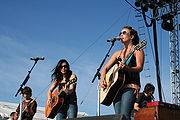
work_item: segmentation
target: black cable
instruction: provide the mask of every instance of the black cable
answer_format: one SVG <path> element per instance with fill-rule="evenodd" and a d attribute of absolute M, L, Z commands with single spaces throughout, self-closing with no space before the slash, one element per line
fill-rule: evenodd
<path fill-rule="evenodd" d="M 142 10 L 142 13 L 146 27 L 151 27 L 153 22 L 153 20 L 152 18 L 150 24 L 147 23 L 146 14 L 145 16 L 145 11 Z M 141 10 L 143 6 L 141 4 Z"/>
<path fill-rule="evenodd" d="M 71 65 L 75 63 L 86 51 L 96 43 L 98 42 L 96 41 L 99 41 L 101 37 L 113 27 L 121 18 L 122 20 L 122 17 L 123 15 L 119 17 L 114 23 L 109 26 L 107 30 L 104 31 L 106 32 L 104 32 L 91 44 L 83 51 L 82 51 L 78 57 L 71 63 Z"/>

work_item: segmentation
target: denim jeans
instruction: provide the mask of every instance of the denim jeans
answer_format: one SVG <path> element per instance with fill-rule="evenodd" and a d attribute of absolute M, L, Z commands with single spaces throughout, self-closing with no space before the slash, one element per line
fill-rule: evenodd
<path fill-rule="evenodd" d="M 56 120 L 66 119 L 67 117 L 70 118 L 76 118 L 77 117 L 78 107 L 77 109 L 77 104 L 67 104 L 69 105 L 64 105 L 62 109 L 63 110 L 60 110 L 56 116 Z"/>
<path fill-rule="evenodd" d="M 135 89 L 133 88 L 126 88 L 122 90 L 120 90 L 115 99 L 113 102 L 114 108 L 116 114 L 124 114 L 127 120 L 132 120 L 130 119 L 131 115 L 131 112 L 134 106 L 134 101 L 135 103 L 136 98 L 134 94 Z"/>

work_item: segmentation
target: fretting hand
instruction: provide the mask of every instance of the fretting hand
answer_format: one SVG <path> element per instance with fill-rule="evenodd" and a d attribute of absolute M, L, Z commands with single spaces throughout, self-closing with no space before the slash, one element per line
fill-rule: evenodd
<path fill-rule="evenodd" d="M 69 93 L 69 89 L 66 84 L 62 87 L 62 89 L 67 95 Z"/>
<path fill-rule="evenodd" d="M 122 62 L 119 63 L 119 68 L 122 70 L 128 70 L 129 66 L 125 64 Z"/>

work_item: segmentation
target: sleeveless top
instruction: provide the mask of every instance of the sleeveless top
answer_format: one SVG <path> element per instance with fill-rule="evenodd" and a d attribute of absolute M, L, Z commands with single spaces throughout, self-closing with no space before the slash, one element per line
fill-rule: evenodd
<path fill-rule="evenodd" d="M 64 94 L 64 102 L 65 106 L 67 104 L 77 104 L 77 97 L 75 89 L 76 91 L 76 87 L 75 87 L 73 92 L 72 93 L 67 95 L 68 94 Z M 63 88 L 61 87 L 63 86 L 59 85 L 59 90 Z M 67 82 L 68 82 L 68 81 L 67 80 Z"/>
<path fill-rule="evenodd" d="M 135 84 L 140 86 L 140 76 L 139 72 L 135 72 L 125 71 L 125 83 L 123 84 Z M 128 65 L 129 67 L 133 67 L 136 66 L 136 57 L 133 55 L 135 54 L 133 54 L 131 59 Z"/>

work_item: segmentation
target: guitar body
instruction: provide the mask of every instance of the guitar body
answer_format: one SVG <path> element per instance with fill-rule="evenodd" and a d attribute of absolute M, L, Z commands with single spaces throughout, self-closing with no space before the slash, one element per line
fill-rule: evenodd
<path fill-rule="evenodd" d="M 46 101 L 45 113 L 45 117 L 50 118 L 52 118 L 53 119 L 57 114 L 63 105 L 64 102 L 65 92 L 62 91 L 62 89 L 60 90 L 57 89 L 51 94 L 52 102 L 49 106 L 48 101 Z M 71 80 L 64 84 L 65 85 L 69 86 L 69 85 L 77 82 L 77 78 L 75 78 Z"/>
<path fill-rule="evenodd" d="M 115 98 L 118 92 L 123 86 L 125 81 L 125 77 L 124 73 L 119 73 L 118 63 L 117 65 L 116 63 L 106 75 L 106 79 L 107 87 L 105 88 L 101 88 L 100 91 L 100 103 L 107 106 L 111 105 L 111 104 Z"/>
<path fill-rule="evenodd" d="M 64 97 L 62 95 L 58 95 L 57 97 L 58 92 L 59 93 L 58 89 L 56 90 L 52 93 L 52 104 L 48 105 L 48 101 L 46 101 L 45 113 L 45 117 L 50 118 L 54 119 L 53 118 L 55 117 L 62 106 L 64 102 Z"/>

